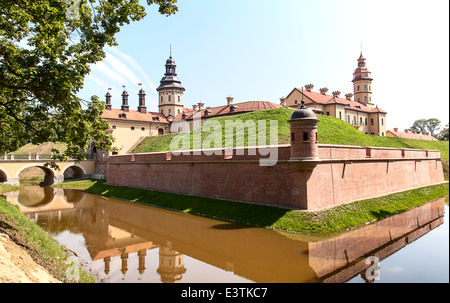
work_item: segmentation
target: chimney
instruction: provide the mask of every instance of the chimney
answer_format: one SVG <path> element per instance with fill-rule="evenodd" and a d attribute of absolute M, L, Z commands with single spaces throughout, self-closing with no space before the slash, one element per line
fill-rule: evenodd
<path fill-rule="evenodd" d="M 340 91 L 335 91 L 332 93 L 335 98 L 339 98 L 341 93 Z"/>
<path fill-rule="evenodd" d="M 284 97 L 280 98 L 280 103 L 281 107 L 286 107 L 286 100 L 288 100 Z"/>
<path fill-rule="evenodd" d="M 146 95 L 144 90 L 142 88 L 139 92 L 139 104 L 138 111 L 143 114 L 147 113 L 147 109 L 145 105 L 145 97 Z"/>
<path fill-rule="evenodd" d="M 193 110 L 196 111 L 197 111 L 197 109 L 198 105 L 193 105 Z"/>
<path fill-rule="evenodd" d="M 398 128 L 394 128 L 394 132 L 398 132 Z"/>
<path fill-rule="evenodd" d="M 228 106 L 233 105 L 233 100 L 235 99 L 231 96 L 227 97 L 227 104 Z"/>
<path fill-rule="evenodd" d="M 405 129 L 404 133 L 405 131 L 405 133 L 409 133 L 409 129 Z"/>
<path fill-rule="evenodd" d="M 108 91 L 106 95 L 106 110 L 112 110 L 111 99 L 112 96 L 111 95 L 109 91 Z"/>
<path fill-rule="evenodd" d="M 353 94 L 351 93 L 349 93 L 345 95 L 346 99 L 350 101 L 352 101 Z"/>
<path fill-rule="evenodd" d="M 320 91 L 321 94 L 326 95 L 328 91 L 328 88 L 324 87 L 326 88 L 321 88 Z"/>
<path fill-rule="evenodd" d="M 197 109 L 202 110 L 204 109 L 204 106 L 205 104 L 201 102 L 199 102 L 198 105 L 199 108 Z"/>
<path fill-rule="evenodd" d="M 305 84 L 305 89 L 310 92 L 312 92 L 312 91 L 314 87 L 314 85 L 312 84 L 307 84 L 306 86 Z"/>
<path fill-rule="evenodd" d="M 129 95 L 125 89 L 124 92 L 122 94 L 122 108 L 121 106 L 122 111 L 127 112 L 129 112 L 128 97 Z"/>

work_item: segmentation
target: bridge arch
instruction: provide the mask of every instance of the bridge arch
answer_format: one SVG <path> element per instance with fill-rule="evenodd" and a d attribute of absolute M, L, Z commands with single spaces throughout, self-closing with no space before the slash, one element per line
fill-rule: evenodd
<path fill-rule="evenodd" d="M 45 175 L 44 177 L 44 181 L 39 185 L 44 186 L 49 186 L 60 182 L 55 182 L 55 181 L 57 174 L 52 168 L 46 167 L 42 165 L 36 164 L 30 164 L 22 167 L 18 170 L 17 170 L 15 178 L 18 180 L 21 172 L 28 168 L 35 167 L 37 167 L 44 171 Z"/>
<path fill-rule="evenodd" d="M 74 164 L 67 167 L 63 170 L 63 174 L 64 178 L 69 178 L 78 179 L 82 178 L 87 174 L 85 168 L 79 164 Z"/>
<path fill-rule="evenodd" d="M 9 174 L 8 174 L 7 170 L 5 170 L 0 167 L 0 184 L 3 183 L 7 182 L 9 178 Z"/>

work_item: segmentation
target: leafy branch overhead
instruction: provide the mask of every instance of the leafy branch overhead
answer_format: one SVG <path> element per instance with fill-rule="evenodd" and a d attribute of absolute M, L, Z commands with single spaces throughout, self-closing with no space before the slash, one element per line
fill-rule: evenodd
<path fill-rule="evenodd" d="M 40 144 L 46 142 L 61 142 L 67 144 L 67 150 L 61 155 L 61 159 L 72 157 L 77 160 L 83 160 L 83 154 L 86 150 L 90 141 L 95 140 L 97 149 L 111 150 L 113 138 L 108 132 L 108 123 L 99 119 L 105 107 L 105 103 L 94 96 L 89 100 L 82 100 L 76 96 L 83 86 L 84 79 L 90 72 L 90 65 L 105 59 L 104 47 L 118 45 L 115 36 L 125 24 L 143 19 L 146 15 L 145 7 L 139 4 L 139 0 L 0 0 L 0 153 L 14 151 L 26 143 Z M 177 12 L 176 0 L 147 0 L 147 5 L 159 5 L 159 13 L 168 16 Z M 55 149 L 55 155 L 60 153 Z"/>

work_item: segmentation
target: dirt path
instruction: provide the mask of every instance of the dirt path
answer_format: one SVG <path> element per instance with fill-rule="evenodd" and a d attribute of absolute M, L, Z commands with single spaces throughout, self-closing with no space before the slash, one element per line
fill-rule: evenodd
<path fill-rule="evenodd" d="M 0 283 L 58 283 L 60 282 L 50 275 L 44 268 L 33 261 L 26 251 L 12 241 L 9 236 L 0 232 Z"/>

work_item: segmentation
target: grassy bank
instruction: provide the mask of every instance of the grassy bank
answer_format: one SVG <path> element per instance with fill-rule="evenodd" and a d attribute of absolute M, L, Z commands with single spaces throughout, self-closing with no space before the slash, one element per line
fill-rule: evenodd
<path fill-rule="evenodd" d="M 367 135 L 359 131 L 352 126 L 341 120 L 330 116 L 318 115 L 320 121 L 318 125 L 318 139 L 320 144 L 356 145 L 357 146 L 380 147 L 407 148 L 417 149 L 440 150 L 443 161 L 444 171 L 447 179 L 449 168 L 449 141 L 430 141 Z M 290 130 L 288 122 L 294 109 L 280 108 L 268 110 L 248 113 L 234 116 L 210 119 L 209 121 L 216 121 L 222 126 L 222 146 L 225 147 L 225 121 L 235 121 L 240 120 L 244 123 L 249 120 L 254 121 L 256 126 L 261 119 L 262 120 L 270 121 L 275 119 L 278 123 L 278 144 L 289 144 Z M 172 140 L 178 134 L 172 134 L 163 136 L 149 137 L 145 139 L 135 148 L 134 153 L 162 152 L 171 150 L 170 144 Z M 202 132 L 202 141 L 212 134 L 213 130 Z M 259 145 L 269 144 L 269 122 L 267 122 L 267 132 L 266 141 Z M 234 147 L 243 145 L 236 141 L 237 129 L 234 133 L 233 141 Z M 243 146 L 248 146 L 248 131 L 244 131 L 244 142 Z M 191 137 L 191 150 L 193 147 L 193 132 L 184 134 Z M 258 128 L 256 131 L 256 138 L 258 138 Z M 209 148 L 207 145 L 202 148 Z"/>
<path fill-rule="evenodd" d="M 167 208 L 195 215 L 199 215 L 261 227 L 312 235 L 322 235 L 338 233 L 354 228 L 365 226 L 367 222 L 374 222 L 424 204 L 434 199 L 446 196 L 449 192 L 449 185 L 445 184 L 427 187 L 394 194 L 388 196 L 356 202 L 320 212 L 310 212 L 243 203 L 234 202 L 198 197 L 112 186 L 106 185 L 104 181 L 87 180 L 65 183 L 66 189 L 74 184 L 79 190 L 82 186 L 86 192 L 100 195 L 128 200 L 154 206 Z"/>
<path fill-rule="evenodd" d="M 71 264 L 65 262 L 70 255 L 48 234 L 37 225 L 22 214 L 17 206 L 14 206 L 0 196 L 0 233 L 5 233 L 17 244 L 23 248 L 32 258 L 35 262 L 47 269 L 50 274 L 61 282 L 74 282 L 67 280 L 65 272 Z M 91 275 L 86 273 L 81 268 L 79 269 L 80 277 L 79 283 L 91 283 L 95 282 L 95 278 Z M 17 190 L 17 188 L 7 187 L 4 185 L 0 185 L 0 192 L 5 192 L 11 190 Z"/>

